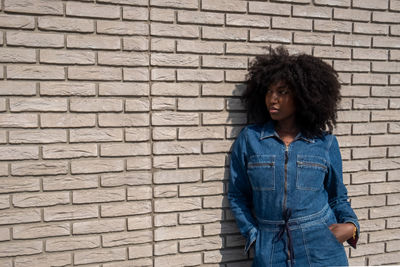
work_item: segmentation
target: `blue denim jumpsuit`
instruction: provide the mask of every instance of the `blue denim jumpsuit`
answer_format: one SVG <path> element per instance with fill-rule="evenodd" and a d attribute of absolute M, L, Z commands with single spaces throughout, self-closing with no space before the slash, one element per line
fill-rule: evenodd
<path fill-rule="evenodd" d="M 233 145 L 230 164 L 230 177 L 228 195 L 230 205 L 240 231 L 246 237 L 245 253 L 254 245 L 254 254 L 253 267 L 278 266 L 348 266 L 347 257 L 343 246 L 332 233 L 328 226 L 334 223 L 340 223 L 351 222 L 357 226 L 357 240 L 360 229 L 357 218 L 348 201 L 347 192 L 342 180 L 342 161 L 337 140 L 334 135 L 326 134 L 320 138 L 307 138 L 300 133 L 289 146 L 286 146 L 275 131 L 273 122 L 269 121 L 263 125 L 250 125 L 243 128 Z"/>

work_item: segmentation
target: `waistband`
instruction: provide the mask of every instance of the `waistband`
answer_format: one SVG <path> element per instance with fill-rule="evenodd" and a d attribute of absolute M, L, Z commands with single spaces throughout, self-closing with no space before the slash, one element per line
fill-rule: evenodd
<path fill-rule="evenodd" d="M 305 216 L 294 218 L 290 218 L 286 223 L 285 220 L 277 220 L 279 221 L 271 220 L 267 220 L 256 217 L 256 219 L 258 223 L 259 228 L 264 229 L 262 230 L 278 231 L 281 226 L 286 224 L 286 225 L 290 227 L 290 229 L 294 229 L 302 227 L 306 227 L 306 223 L 311 225 L 317 223 L 322 220 L 329 216 L 332 211 L 331 210 L 329 204 L 326 204 L 321 210 L 315 213 Z"/>

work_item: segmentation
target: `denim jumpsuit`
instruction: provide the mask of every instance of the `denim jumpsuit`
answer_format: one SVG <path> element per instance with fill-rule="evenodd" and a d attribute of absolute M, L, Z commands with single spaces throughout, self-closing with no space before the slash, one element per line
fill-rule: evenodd
<path fill-rule="evenodd" d="M 347 257 L 343 246 L 332 233 L 328 226 L 334 223 L 340 223 L 351 222 L 357 226 L 357 236 L 355 242 L 350 244 L 354 247 L 359 235 L 359 226 L 357 218 L 348 201 L 347 192 L 342 180 L 342 161 L 336 136 L 326 133 L 320 138 L 307 138 L 299 133 L 291 144 L 286 146 L 275 131 L 274 122 L 270 121 L 262 125 L 250 125 L 243 128 L 233 145 L 230 163 L 230 177 L 228 195 L 230 205 L 240 231 L 247 240 L 245 247 L 246 253 L 252 245 L 254 249 L 254 255 L 253 266 L 259 267 L 276 266 L 348 266 Z"/>

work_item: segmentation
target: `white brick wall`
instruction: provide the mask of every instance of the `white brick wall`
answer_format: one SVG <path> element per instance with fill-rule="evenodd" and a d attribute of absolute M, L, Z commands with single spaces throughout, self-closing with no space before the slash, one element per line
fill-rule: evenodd
<path fill-rule="evenodd" d="M 279 0 L 262 1 L 220 0 L 3 0 L 0 4 L 0 153 L 0 266 L 85 266 L 108 267 L 141 266 L 250 266 L 251 262 L 242 252 L 244 241 L 238 232 L 226 199 L 227 173 L 230 146 L 247 119 L 239 98 L 244 89 L 242 83 L 252 57 L 265 52 L 264 46 L 284 44 L 293 52 L 306 52 L 322 58 L 339 70 L 343 97 L 336 130 L 344 159 L 344 178 L 363 231 L 357 251 L 345 246 L 352 265 L 400 264 L 400 29 L 400 0 Z"/>

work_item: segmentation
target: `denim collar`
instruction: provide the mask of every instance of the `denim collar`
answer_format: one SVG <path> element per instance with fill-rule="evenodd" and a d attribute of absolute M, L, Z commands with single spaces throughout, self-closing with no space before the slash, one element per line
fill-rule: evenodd
<path fill-rule="evenodd" d="M 280 138 L 278 134 L 276 132 L 274 128 L 274 122 L 271 120 L 267 122 L 262 126 L 260 137 L 259 139 L 262 140 L 266 138 L 272 137 L 274 136 L 278 138 Z M 301 132 L 295 137 L 295 139 L 293 140 L 301 139 L 306 141 L 310 143 L 314 143 L 316 141 L 312 138 L 305 137 Z"/>

